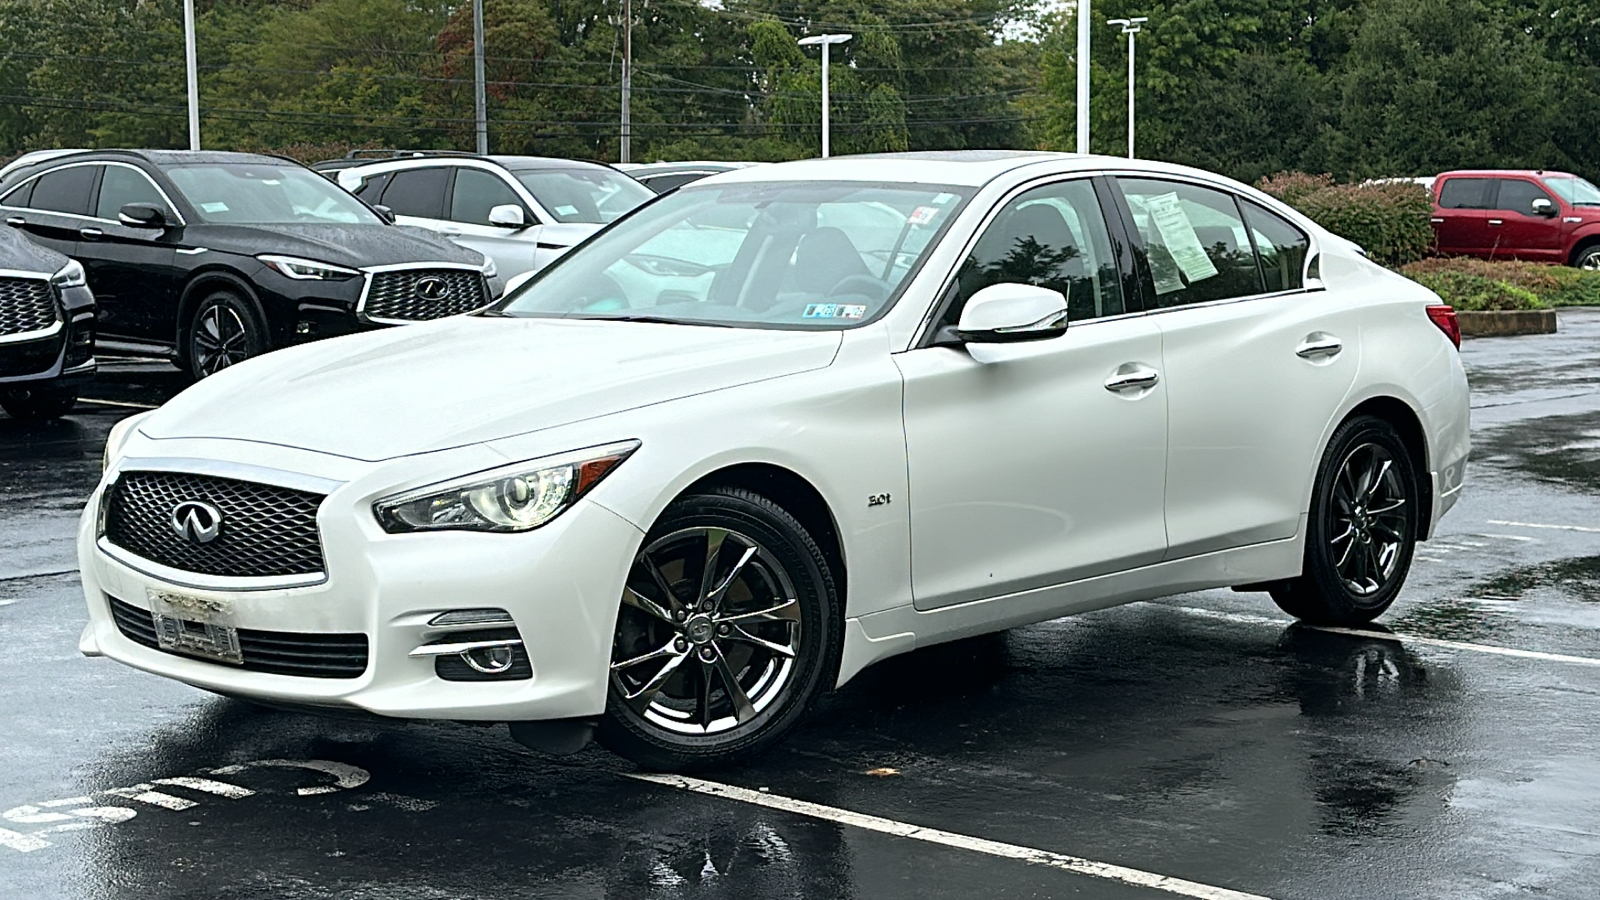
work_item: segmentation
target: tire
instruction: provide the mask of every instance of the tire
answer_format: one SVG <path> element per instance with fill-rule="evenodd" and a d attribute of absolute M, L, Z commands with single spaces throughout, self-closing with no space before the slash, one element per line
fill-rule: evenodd
<path fill-rule="evenodd" d="M 1572 266 L 1576 268 L 1593 271 L 1600 270 L 1600 243 L 1580 247 L 1573 255 Z"/>
<path fill-rule="evenodd" d="M 15 419 L 30 421 L 41 421 L 57 419 L 67 414 L 76 404 L 78 396 L 76 389 L 45 388 L 41 389 L 14 389 L 0 393 L 0 406 Z"/>
<path fill-rule="evenodd" d="M 250 303 L 231 292 L 219 291 L 207 295 L 198 305 L 185 333 L 184 359 L 188 372 L 196 381 L 264 352 L 268 349 L 265 330 Z"/>
<path fill-rule="evenodd" d="M 632 567 L 619 611 L 610 667 L 607 708 L 596 737 L 608 749 L 650 770 L 683 771 L 733 765 L 768 749 L 794 727 L 837 676 L 842 645 L 842 614 L 833 576 L 818 545 L 794 517 L 767 498 L 744 489 L 720 488 L 675 500 L 646 537 Z"/>
<path fill-rule="evenodd" d="M 1350 420 L 1338 427 L 1321 461 L 1312 497 L 1302 575 L 1270 591 L 1281 610 L 1305 622 L 1326 625 L 1359 625 L 1372 621 L 1390 607 L 1408 573 L 1416 541 L 1420 492 L 1410 455 L 1395 429 L 1384 420 L 1364 415 Z"/>

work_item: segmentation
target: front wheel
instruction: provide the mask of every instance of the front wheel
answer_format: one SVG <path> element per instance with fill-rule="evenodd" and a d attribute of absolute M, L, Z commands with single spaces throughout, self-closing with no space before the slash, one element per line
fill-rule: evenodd
<path fill-rule="evenodd" d="M 1337 625 L 1361 625 L 1378 617 L 1392 604 L 1408 572 L 1418 532 L 1419 500 L 1418 478 L 1405 445 L 1393 427 L 1379 418 L 1363 416 L 1344 423 L 1335 433 L 1321 463 L 1312 498 L 1302 575 L 1271 591 L 1273 599 L 1285 612 L 1310 623 Z"/>
<path fill-rule="evenodd" d="M 767 749 L 792 728 L 837 675 L 841 645 L 840 608 L 829 564 L 814 540 L 794 517 L 767 498 L 742 489 L 722 488 L 674 501 L 648 535 L 632 566 L 621 602 L 611 657 L 607 711 L 596 733 L 602 745 L 648 769 L 677 771 L 729 765 Z"/>
<path fill-rule="evenodd" d="M 267 350 L 266 335 L 249 303 L 229 292 L 216 292 L 204 298 L 197 307 L 189 328 L 186 358 L 191 376 L 197 381 Z"/>
<path fill-rule="evenodd" d="M 1600 244 L 1596 244 L 1585 247 L 1576 253 L 1573 260 L 1573 266 L 1580 269 L 1591 271 L 1600 271 Z"/>
<path fill-rule="evenodd" d="M 78 396 L 76 390 L 59 388 L 47 389 L 16 389 L 0 393 L 0 407 L 13 417 L 20 420 L 41 421 L 56 419 L 65 415 L 74 407 Z"/>

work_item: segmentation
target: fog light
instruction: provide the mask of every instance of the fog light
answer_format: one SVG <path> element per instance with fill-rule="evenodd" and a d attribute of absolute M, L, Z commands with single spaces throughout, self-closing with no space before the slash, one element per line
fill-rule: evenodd
<path fill-rule="evenodd" d="M 466 651 L 459 654 L 469 667 L 478 672 L 493 675 L 505 672 L 512 666 L 514 659 L 513 649 L 509 646 L 497 646 L 499 647 L 479 648 Z"/>

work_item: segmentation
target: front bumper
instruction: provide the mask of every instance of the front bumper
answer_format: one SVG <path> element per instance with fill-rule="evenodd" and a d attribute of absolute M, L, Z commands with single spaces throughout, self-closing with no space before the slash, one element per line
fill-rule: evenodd
<path fill-rule="evenodd" d="M 389 717 L 486 721 L 522 721 L 595 716 L 604 711 L 612 636 L 622 585 L 643 533 L 599 504 L 581 501 L 545 527 L 519 535 L 454 532 L 390 535 L 380 529 L 370 513 L 376 479 L 358 477 L 331 491 L 318 510 L 327 575 L 323 583 L 286 589 L 230 590 L 199 580 L 156 577 L 154 568 L 120 561 L 101 549 L 97 522 L 101 488 L 93 495 L 78 530 L 79 556 L 90 620 L 80 640 L 80 650 L 216 692 L 284 704 L 362 711 Z M 263 673 L 150 648 L 125 636 L 111 614 L 109 596 L 144 611 L 150 591 L 178 593 L 221 603 L 235 627 L 257 631 L 366 634 L 370 653 L 364 673 L 355 678 L 323 678 Z M 512 616 L 531 664 L 532 677 L 505 681 L 447 681 L 437 676 L 433 659 L 409 656 L 418 646 L 447 636 L 426 623 L 440 613 L 458 608 L 503 608 Z M 141 468 L 141 460 L 123 459 L 120 468 Z M 256 480 L 271 479 L 271 468 L 262 466 Z"/>
<path fill-rule="evenodd" d="M 60 318 L 53 331 L 35 338 L 25 336 L 0 336 L 0 388 L 73 387 L 88 381 L 94 376 L 97 366 L 93 353 L 95 330 L 93 297 L 86 287 L 64 289 L 59 292 Z"/>

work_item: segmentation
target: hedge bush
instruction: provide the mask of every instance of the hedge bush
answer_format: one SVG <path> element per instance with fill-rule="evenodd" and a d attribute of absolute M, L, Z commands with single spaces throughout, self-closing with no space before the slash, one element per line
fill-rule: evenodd
<path fill-rule="evenodd" d="M 1600 273 L 1557 265 L 1514 261 L 1494 261 L 1462 257 L 1424 259 L 1403 267 L 1401 273 L 1427 285 L 1427 278 L 1440 273 L 1463 273 L 1528 290 L 1547 306 L 1600 306 Z"/>
<path fill-rule="evenodd" d="M 1258 188 L 1288 203 L 1328 230 L 1360 245 L 1374 261 L 1394 268 L 1426 257 L 1433 244 L 1434 238 L 1431 224 L 1432 200 L 1421 185 L 1408 182 L 1361 184 L 1335 184 L 1331 176 L 1289 172 L 1263 178 L 1257 184 Z"/>
<path fill-rule="evenodd" d="M 1445 270 L 1441 271 L 1420 272 L 1410 277 L 1437 293 L 1443 301 L 1459 311 L 1522 310 L 1546 308 L 1546 304 L 1532 291 L 1503 281 L 1467 272 Z"/>

